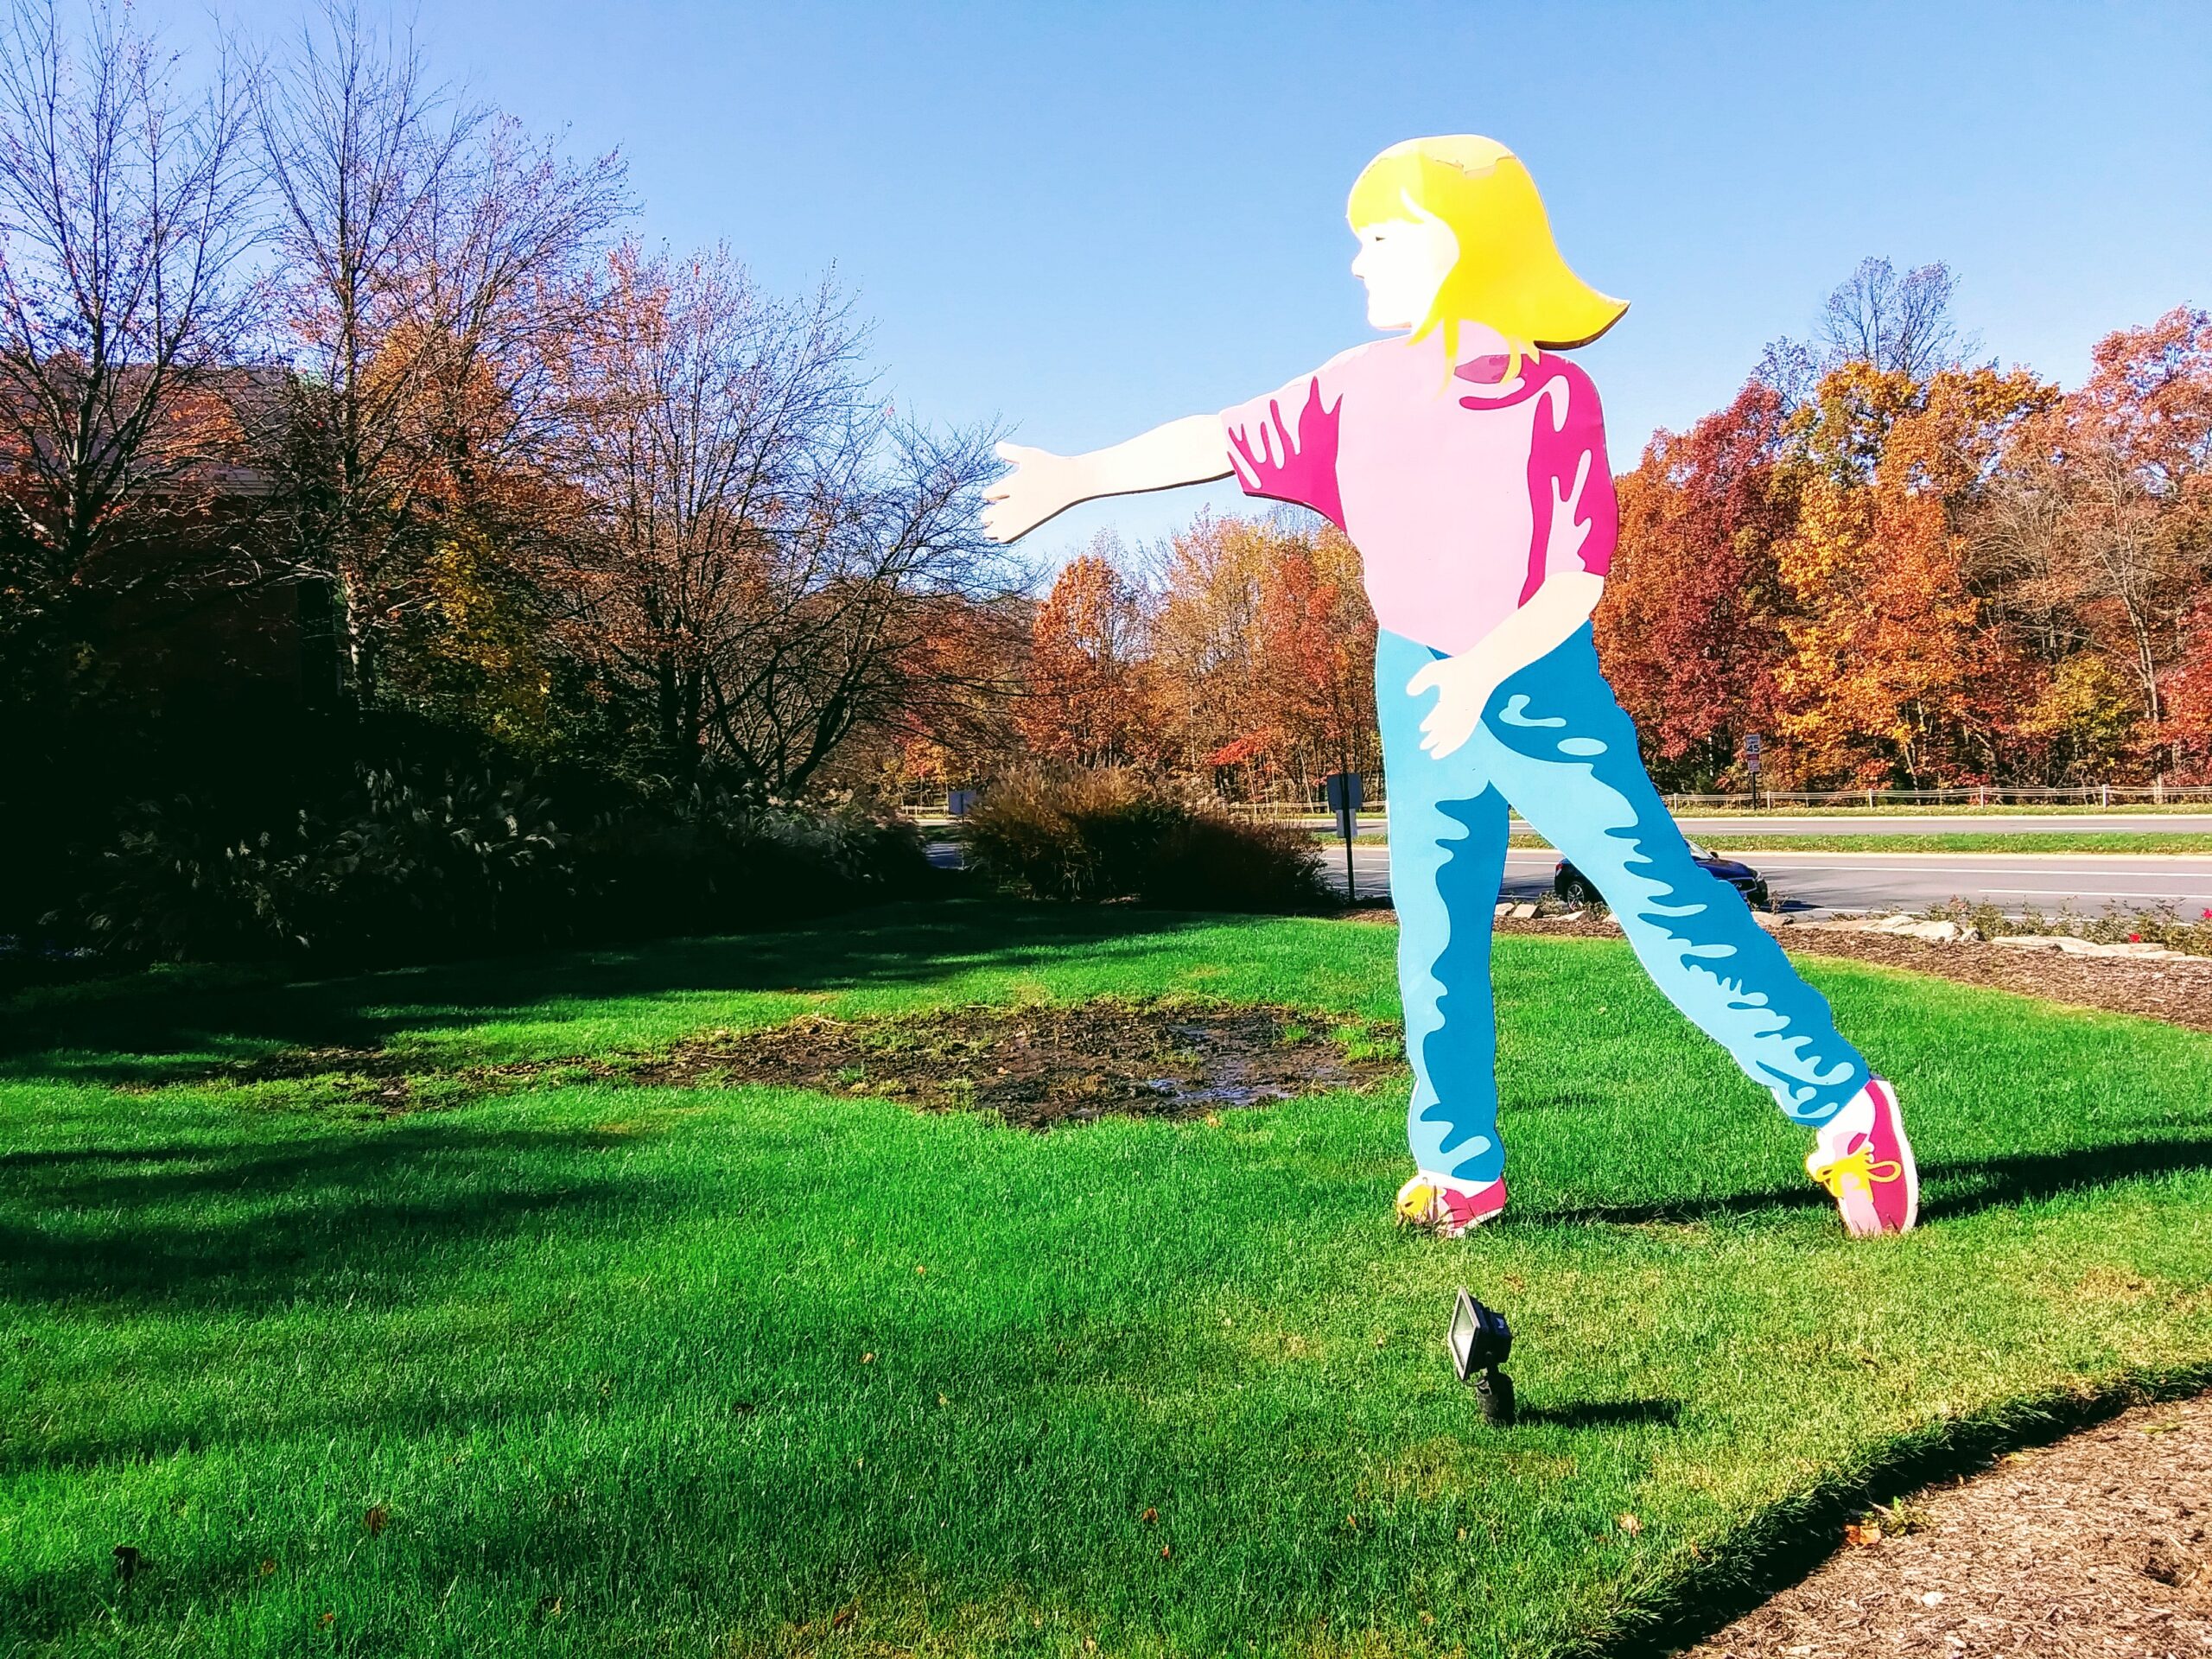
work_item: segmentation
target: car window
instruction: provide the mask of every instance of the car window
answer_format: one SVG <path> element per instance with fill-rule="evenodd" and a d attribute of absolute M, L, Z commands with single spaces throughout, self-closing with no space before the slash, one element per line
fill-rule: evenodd
<path fill-rule="evenodd" d="M 1694 841 L 1688 841 L 1688 844 L 1694 858 L 1700 860 L 1710 860 L 1717 855 L 1703 845 Z"/>

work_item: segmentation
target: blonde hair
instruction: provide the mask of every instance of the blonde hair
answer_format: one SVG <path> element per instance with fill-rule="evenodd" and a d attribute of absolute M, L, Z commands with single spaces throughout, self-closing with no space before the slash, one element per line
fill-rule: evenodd
<path fill-rule="evenodd" d="M 1571 270 L 1555 247 L 1544 206 L 1526 167 L 1508 148 L 1485 137 L 1460 135 L 1411 139 L 1391 146 L 1366 165 L 1351 191 L 1346 214 L 1355 232 L 1384 221 L 1424 213 L 1444 222 L 1458 240 L 1458 257 L 1411 339 L 1417 340 L 1440 328 L 1447 363 L 1456 363 L 1459 322 L 1473 320 L 1498 331 L 1509 343 L 1508 378 L 1542 348 L 1570 348 L 1592 342 L 1627 310 L 1627 302 L 1598 292 Z"/>

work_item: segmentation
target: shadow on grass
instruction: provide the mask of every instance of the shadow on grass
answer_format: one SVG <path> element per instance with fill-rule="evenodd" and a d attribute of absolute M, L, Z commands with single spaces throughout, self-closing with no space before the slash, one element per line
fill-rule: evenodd
<path fill-rule="evenodd" d="M 1651 1426 L 1674 1427 L 1681 1416 L 1681 1402 L 1669 1398 L 1654 1397 L 1615 1401 L 1595 1401 L 1556 1407 L 1523 1407 L 1517 1411 L 1516 1421 L 1522 1424 L 1575 1428 Z"/>
<path fill-rule="evenodd" d="M 2063 1195 L 2067 1192 L 2177 1173 L 2212 1170 L 2212 1138 L 2199 1137 L 2109 1143 L 2044 1152 L 2001 1154 L 1978 1159 L 1922 1163 L 1924 1195 L 1921 1213 L 1922 1225 Z M 1530 1219 L 1556 1224 L 1590 1224 L 1627 1225 L 1694 1223 L 1715 1217 L 1776 1209 L 1829 1208 L 1833 1201 L 1822 1188 L 1806 1183 L 1639 1204 L 1580 1205 L 1529 1212 Z"/>
<path fill-rule="evenodd" d="M 1801 1498 L 1763 1511 L 1707 1554 L 1703 1563 L 1667 1586 L 1664 1603 L 1646 1610 L 1644 1621 L 1607 1639 L 1569 1646 L 1562 1651 L 1588 1659 L 1661 1659 L 1707 1638 L 1809 1574 L 1842 1546 L 1842 1526 L 1877 1503 L 1942 1482 L 1980 1473 L 2006 1452 L 2046 1445 L 2145 1402 L 2188 1397 L 2212 1387 L 2212 1364 L 2120 1379 L 2093 1393 L 2058 1393 L 2007 1407 L 1984 1417 L 1953 1421 L 1899 1441 L 1850 1479 L 1821 1485 Z"/>
<path fill-rule="evenodd" d="M 100 980 L 54 997 L 28 994 L 0 1007 L 0 1077 L 143 1086 L 194 1079 L 209 1055 L 237 1058 L 289 1047 L 383 1047 L 392 1035 L 434 1019 L 466 1025 L 528 1016 L 551 1001 L 618 999 L 684 992 L 820 992 L 923 983 L 958 971 L 1052 967 L 1077 950 L 1090 960 L 1147 953 L 1151 939 L 1234 918 L 1181 912 L 967 900 L 892 906 L 779 931 L 642 943 L 314 980 L 227 969 L 184 969 Z"/>
<path fill-rule="evenodd" d="M 187 1307 L 268 1308 L 325 1294 L 416 1300 L 500 1241 L 603 1202 L 632 1215 L 651 1191 L 634 1177 L 601 1176 L 582 1158 L 636 1139 L 592 1131 L 488 1130 L 409 1124 L 361 1135 L 302 1138 L 242 1147 L 159 1146 L 137 1153 L 94 1149 L 0 1156 L 0 1303 L 28 1304 L 85 1299 Z M 101 1217 L 95 1226 L 72 1225 L 69 1217 L 86 1213 Z"/>
<path fill-rule="evenodd" d="M 2047 1154 L 2015 1154 L 1923 1166 L 1923 1176 L 1941 1182 L 1945 1190 L 1923 1200 L 1923 1221 L 1938 1221 L 2058 1196 L 2074 1190 L 2182 1172 L 2212 1170 L 2212 1136 L 2103 1144 Z"/>

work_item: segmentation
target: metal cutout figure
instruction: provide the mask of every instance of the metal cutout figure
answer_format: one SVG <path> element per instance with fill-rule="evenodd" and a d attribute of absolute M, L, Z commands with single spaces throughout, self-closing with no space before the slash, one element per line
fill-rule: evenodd
<path fill-rule="evenodd" d="M 1904 1232 L 1917 1220 L 1917 1178 L 1895 1091 L 1837 1032 L 1824 998 L 1805 983 L 1733 889 L 1700 868 L 1641 764 L 1635 730 L 1602 675 L 1589 625 L 1616 547 L 1618 515 L 1598 391 L 1565 352 L 1602 335 L 1628 308 L 1583 283 L 1560 256 L 1535 184 L 1514 153 L 1487 137 L 1413 139 L 1386 149 L 1359 175 L 1348 205 L 1370 323 L 1386 334 L 1221 414 L 1191 416 L 1088 455 L 1000 445 L 1012 469 L 987 491 L 986 531 L 1009 542 L 1083 499 L 1236 477 L 1248 494 L 1304 505 L 1342 527 L 1359 550 L 1379 632 L 1376 669 L 1408 1050 L 1415 1077 L 1408 1128 L 1414 1172 L 1396 1198 L 1400 1217 L 1453 1236 L 1505 1210 L 1505 1156 L 1498 1127 L 1490 939 L 1514 808 L 1599 887 L 1656 984 L 1815 1138 L 1807 1173 L 1830 1192 L 1851 1234 Z"/>

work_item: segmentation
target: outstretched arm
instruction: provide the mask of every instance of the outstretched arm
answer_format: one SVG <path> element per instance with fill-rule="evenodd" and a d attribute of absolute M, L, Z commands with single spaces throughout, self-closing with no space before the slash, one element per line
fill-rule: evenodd
<path fill-rule="evenodd" d="M 1116 445 L 1071 457 L 1002 442 L 996 453 L 1013 467 L 984 491 L 983 530 L 995 541 L 1009 543 L 1071 506 L 1098 497 L 1147 492 L 1214 480 L 1229 475 L 1232 469 L 1220 417 L 1202 414 L 1175 420 Z"/>

